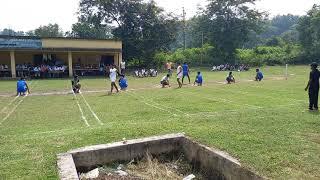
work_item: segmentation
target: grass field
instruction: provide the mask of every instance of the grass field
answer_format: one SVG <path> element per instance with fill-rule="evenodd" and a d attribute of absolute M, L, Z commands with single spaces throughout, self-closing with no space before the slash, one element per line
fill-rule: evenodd
<path fill-rule="evenodd" d="M 173 78 L 173 88 L 163 89 L 157 87 L 162 76 L 155 78 L 129 78 L 130 91 L 110 96 L 105 95 L 109 86 L 109 81 L 102 78 L 88 79 L 81 79 L 83 96 L 78 94 L 76 98 L 71 94 L 56 94 L 70 91 L 70 80 L 34 80 L 29 83 L 31 87 L 31 96 L 15 98 L 15 81 L 0 81 L 0 179 L 57 179 L 58 175 L 56 169 L 56 154 L 84 146 L 108 143 L 120 140 L 124 137 L 128 139 L 171 133 L 184 132 L 189 136 L 202 143 L 226 151 L 240 160 L 242 164 L 263 176 L 274 179 L 320 179 L 320 113 L 307 111 L 308 104 L 307 94 L 304 90 L 308 76 L 309 67 L 303 66 L 289 67 L 289 80 L 284 80 L 284 67 L 266 67 L 262 69 L 266 79 L 260 83 L 250 81 L 255 75 L 254 71 L 242 73 L 234 72 L 238 83 L 230 85 L 222 84 L 228 72 L 204 72 L 205 85 L 201 87 L 186 86 L 181 89 L 176 89 L 176 84 Z M 196 68 L 191 75 L 194 79 Z"/>

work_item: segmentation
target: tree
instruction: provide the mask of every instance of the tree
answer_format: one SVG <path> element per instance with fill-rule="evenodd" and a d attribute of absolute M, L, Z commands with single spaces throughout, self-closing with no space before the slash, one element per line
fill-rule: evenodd
<path fill-rule="evenodd" d="M 300 42 L 303 47 L 306 58 L 307 57 L 310 59 L 320 58 L 320 51 L 319 53 L 320 45 L 320 5 L 314 5 L 312 9 L 308 12 L 308 14 L 300 19 L 299 24 L 297 28 L 299 32 L 299 38 Z"/>
<path fill-rule="evenodd" d="M 206 9 L 206 15 L 210 21 L 210 29 L 212 33 L 211 37 L 211 41 L 216 47 L 217 53 L 219 57 L 226 61 L 234 62 L 235 58 L 236 49 L 242 47 L 249 39 L 251 31 L 260 33 L 262 20 L 265 14 L 254 9 L 250 5 L 254 4 L 256 0 L 238 0 L 240 1 L 233 0 L 209 0 L 209 3 Z"/>
<path fill-rule="evenodd" d="M 6 28 L 4 29 L 1 31 L 0 30 L 0 35 L 15 36 L 23 36 L 26 34 L 22 31 L 15 31 L 11 29 Z"/>
<path fill-rule="evenodd" d="M 33 31 L 30 31 L 26 33 L 30 36 L 47 37 L 63 37 L 64 35 L 63 31 L 60 28 L 58 24 L 51 24 L 51 23 L 45 26 L 41 26 Z"/>
<path fill-rule="evenodd" d="M 66 33 L 66 36 L 71 37 L 83 38 L 94 39 L 108 39 L 113 38 L 112 31 L 111 33 L 112 29 L 110 26 L 96 26 L 89 22 L 78 22 L 74 24 L 73 23 L 71 33 L 69 32 Z"/>
<path fill-rule="evenodd" d="M 123 42 L 123 52 L 124 58 L 128 60 L 139 59 L 141 62 L 150 63 L 152 58 L 157 51 L 165 50 L 169 49 L 169 45 L 175 40 L 176 28 L 176 18 L 170 15 L 164 13 L 163 9 L 159 8 L 154 1 L 146 2 L 139 0 L 80 0 L 80 19 L 90 19 L 93 24 L 98 25 L 106 24 L 107 26 L 116 25 L 112 32 L 112 33 L 116 38 L 120 38 Z"/>

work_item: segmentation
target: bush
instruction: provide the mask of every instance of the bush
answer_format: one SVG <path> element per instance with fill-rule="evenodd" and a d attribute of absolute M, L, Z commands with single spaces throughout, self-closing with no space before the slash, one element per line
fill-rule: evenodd
<path fill-rule="evenodd" d="M 257 47 L 253 49 L 238 49 L 237 52 L 237 57 L 240 63 L 247 64 L 254 66 L 269 65 L 277 65 L 288 64 L 286 63 L 292 64 L 299 63 L 301 58 L 300 58 L 302 51 L 301 52 L 301 47 L 298 45 L 286 45 L 282 47 L 278 46 L 273 47 L 267 46 L 263 46 Z"/>
<path fill-rule="evenodd" d="M 174 52 L 167 52 L 169 53 L 164 52 L 160 52 L 156 53 L 154 57 L 154 61 L 158 63 L 157 64 L 161 66 L 162 65 L 166 62 L 168 61 L 173 62 L 182 62 L 180 63 L 186 62 L 191 65 L 195 66 L 206 65 L 212 65 L 213 62 L 214 64 L 214 47 L 208 44 L 206 44 L 201 48 L 191 48 L 183 50 L 184 49 L 178 49 Z"/>

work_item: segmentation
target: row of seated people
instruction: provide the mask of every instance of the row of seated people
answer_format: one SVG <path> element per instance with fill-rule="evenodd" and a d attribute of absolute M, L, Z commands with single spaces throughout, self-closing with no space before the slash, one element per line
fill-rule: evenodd
<path fill-rule="evenodd" d="M 9 70 L 9 69 L 8 65 L 4 64 L 0 64 L 0 71 L 4 71 Z"/>
<path fill-rule="evenodd" d="M 142 78 L 145 77 L 157 77 L 158 73 L 158 71 L 154 69 L 146 69 L 142 68 L 142 69 L 135 70 L 134 72 L 134 76 Z"/>
<path fill-rule="evenodd" d="M 0 64 L 0 77 L 11 77 L 11 71 L 8 65 L 6 64 Z"/>
<path fill-rule="evenodd" d="M 87 64 L 85 65 L 77 63 L 77 64 L 74 65 L 74 69 L 92 69 L 96 70 L 99 69 L 99 65 L 97 64 Z"/>
<path fill-rule="evenodd" d="M 27 77 L 44 78 L 48 78 L 63 77 L 67 72 L 67 66 L 63 65 L 50 65 L 44 64 L 36 66 L 32 65 L 30 63 L 28 64 L 18 64 L 16 65 L 16 69 L 18 77 Z"/>
<path fill-rule="evenodd" d="M 241 64 L 232 65 L 230 64 L 222 64 L 220 65 L 214 66 L 212 67 L 212 71 L 233 71 L 237 70 L 244 71 L 248 71 L 250 69 L 249 65 Z"/>

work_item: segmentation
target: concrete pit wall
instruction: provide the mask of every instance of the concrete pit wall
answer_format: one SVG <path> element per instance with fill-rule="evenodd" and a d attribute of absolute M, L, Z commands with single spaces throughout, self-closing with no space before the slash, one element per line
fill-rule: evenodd
<path fill-rule="evenodd" d="M 70 151 L 70 152 L 63 154 L 58 154 L 58 168 L 60 179 L 65 180 L 74 179 L 78 179 L 77 172 L 84 170 L 89 170 L 98 166 L 105 165 L 113 162 L 130 161 L 136 158 L 141 158 L 148 152 L 153 155 L 169 154 L 176 152 L 180 152 L 184 153 L 186 158 L 191 164 L 210 177 L 209 179 L 242 180 L 259 180 L 263 178 L 248 170 L 242 167 L 238 161 L 227 154 L 221 151 L 209 148 L 193 141 L 182 134 L 172 134 L 170 135 L 159 136 L 141 139 L 132 140 L 103 145 L 92 146 Z"/>

